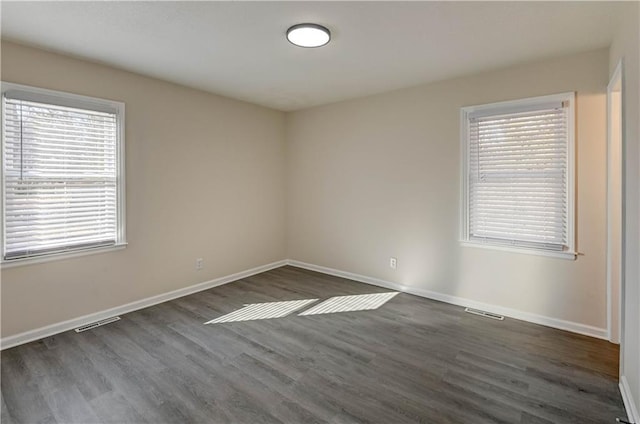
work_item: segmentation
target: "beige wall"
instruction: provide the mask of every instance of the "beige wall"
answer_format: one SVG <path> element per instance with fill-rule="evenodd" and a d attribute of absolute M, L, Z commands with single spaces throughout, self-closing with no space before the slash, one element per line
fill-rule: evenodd
<path fill-rule="evenodd" d="M 640 408 L 640 251 L 639 201 L 640 197 L 640 107 L 639 103 L 640 87 L 640 31 L 639 27 L 640 15 L 640 5 L 636 1 L 627 5 L 627 9 L 610 50 L 609 63 L 610 74 L 612 74 L 619 61 L 623 58 L 623 108 L 624 153 L 626 170 L 625 207 L 625 253 L 626 263 L 624 268 L 623 305 L 623 318 L 621 360 L 621 372 L 629 386 L 636 408 Z"/>
<path fill-rule="evenodd" d="M 605 126 L 608 50 L 602 50 L 404 90 L 283 115 L 274 111 L 87 62 L 9 43 L 2 43 L 2 80 L 123 101 L 127 106 L 127 212 L 129 245 L 126 250 L 2 270 L 2 337 L 9 336 L 289 257 L 294 259 L 392 281 L 413 287 L 599 328 L 606 328 L 605 268 L 606 130 Z M 577 116 L 577 220 L 578 248 L 584 255 L 573 261 L 459 246 L 460 155 L 459 146 L 459 109 L 464 106 L 568 91 L 578 91 Z M 204 257 L 205 271 L 194 271 L 195 257 Z M 396 272 L 387 267 L 390 255 L 400 260 Z"/>
<path fill-rule="evenodd" d="M 99 65 L 3 42 L 2 47 L 2 80 L 120 101 L 126 103 L 126 189 L 128 238 L 129 246 L 125 250 L 2 270 L 2 338 L 15 334 L 252 268 L 285 258 L 284 221 L 284 115 L 279 112 Z M 196 257 L 204 258 L 205 270 L 195 271 Z"/>
<path fill-rule="evenodd" d="M 604 329 L 606 325 L 606 87 L 608 80 L 608 53 L 607 49 L 393 92 L 292 113 L 287 116 L 288 192 L 288 256 L 293 259 L 390 281 L 412 287 Z M 582 254 L 576 261 L 460 246 L 459 241 L 460 173 L 460 107 L 562 92 L 577 91 L 577 247 Z M 391 256 L 398 258 L 398 268 L 394 271 L 387 266 Z"/>

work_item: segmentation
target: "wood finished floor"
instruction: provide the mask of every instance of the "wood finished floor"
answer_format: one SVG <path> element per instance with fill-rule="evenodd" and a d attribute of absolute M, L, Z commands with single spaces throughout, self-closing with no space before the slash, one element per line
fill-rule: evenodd
<path fill-rule="evenodd" d="M 205 325 L 207 321 L 241 308 L 244 304 L 385 292 L 389 290 L 291 267 L 285 267 L 122 316 L 122 320 L 84 333 L 68 332 L 1 352 L 2 424 L 17 423 L 274 423 L 527 423 L 612 423 L 624 413 L 616 382 L 618 347 L 607 342 L 510 319 L 501 322 L 466 314 L 458 307 L 401 293 L 376 310 L 303 316 L 293 313 L 285 318 Z"/>

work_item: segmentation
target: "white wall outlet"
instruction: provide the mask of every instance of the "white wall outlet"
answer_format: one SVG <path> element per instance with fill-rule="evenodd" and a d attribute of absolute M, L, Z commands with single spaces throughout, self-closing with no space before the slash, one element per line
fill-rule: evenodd
<path fill-rule="evenodd" d="M 397 267 L 397 258 L 393 257 L 392 256 L 389 260 L 389 267 L 393 269 L 396 269 Z"/>
<path fill-rule="evenodd" d="M 202 258 L 198 258 L 196 259 L 195 268 L 197 270 L 202 270 L 204 266 L 203 260 Z"/>

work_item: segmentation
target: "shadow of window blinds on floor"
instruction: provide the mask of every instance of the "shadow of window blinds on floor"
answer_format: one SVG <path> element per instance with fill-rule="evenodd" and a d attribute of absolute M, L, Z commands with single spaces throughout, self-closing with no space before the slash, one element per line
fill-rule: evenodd
<path fill-rule="evenodd" d="M 204 324 L 211 324 L 233 322 L 255 320 L 269 319 L 285 317 L 291 313 L 304 307 L 305 306 L 317 301 L 319 299 L 306 299 L 300 300 L 249 304 L 240 309 L 207 322 Z"/>
<path fill-rule="evenodd" d="M 387 292 L 385 293 L 366 294 L 360 295 L 338 296 L 330 298 L 319 304 L 297 315 L 303 316 L 357 311 L 370 310 L 377 309 L 396 296 L 399 292 Z"/>
<path fill-rule="evenodd" d="M 319 300 L 320 299 L 305 299 L 299 300 L 247 304 L 242 308 L 204 323 L 205 324 L 213 324 L 281 318 L 301 309 Z M 377 309 L 396 296 L 400 292 L 385 292 L 385 293 L 339 296 L 332 297 L 298 314 L 298 316 L 303 316 L 327 314 L 343 312 L 351 312 Z"/>

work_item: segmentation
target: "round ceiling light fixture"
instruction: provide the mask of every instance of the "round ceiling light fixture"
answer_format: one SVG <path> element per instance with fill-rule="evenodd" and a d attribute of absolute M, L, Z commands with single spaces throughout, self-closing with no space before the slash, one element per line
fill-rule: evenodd
<path fill-rule="evenodd" d="M 292 26 L 288 29 L 286 34 L 288 41 L 297 46 L 308 48 L 320 47 L 326 45 L 331 39 L 330 31 L 325 27 L 321 25 L 310 23 L 303 23 Z"/>

